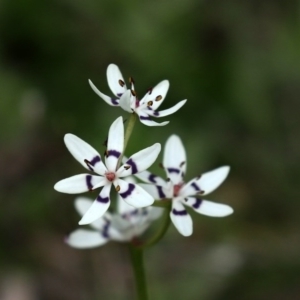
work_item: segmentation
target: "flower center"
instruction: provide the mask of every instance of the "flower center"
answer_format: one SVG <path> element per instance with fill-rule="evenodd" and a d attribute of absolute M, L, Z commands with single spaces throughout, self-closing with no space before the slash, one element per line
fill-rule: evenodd
<path fill-rule="evenodd" d="M 108 181 L 112 182 L 115 178 L 116 176 L 114 172 L 109 172 L 105 173 L 105 175 Z"/>
<path fill-rule="evenodd" d="M 174 185 L 173 188 L 173 194 L 176 198 L 177 197 L 182 186 L 182 184 L 176 184 L 178 185 Z"/>

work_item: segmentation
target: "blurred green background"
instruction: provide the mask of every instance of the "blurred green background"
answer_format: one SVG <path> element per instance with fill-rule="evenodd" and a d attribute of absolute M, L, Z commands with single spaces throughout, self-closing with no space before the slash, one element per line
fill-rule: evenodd
<path fill-rule="evenodd" d="M 221 165 L 230 165 L 232 169 L 228 180 L 215 192 L 206 198 L 231 205 L 236 212 L 228 218 L 216 219 L 194 214 L 194 234 L 188 238 L 182 237 L 172 226 L 163 240 L 145 253 L 151 299 L 224 300 L 300 299 L 300 237 L 299 233 L 300 123 L 300 2 L 279 0 L 209 0 L 122 1 L 72 0 L 1 0 L 0 5 L 0 144 L 1 186 L 0 235 L 0 299 L 5 300 L 134 299 L 134 290 L 126 246 L 113 243 L 97 249 L 81 251 L 69 248 L 63 241 L 64 236 L 77 227 L 79 218 L 73 207 L 74 196 L 57 193 L 53 189 L 54 183 L 61 179 L 84 171 L 64 147 L 63 135 L 68 132 L 76 134 L 103 153 L 109 125 L 121 114 L 126 118 L 126 113 L 120 109 L 108 107 L 89 87 L 88 78 L 104 93 L 110 94 L 106 79 L 106 69 L 109 63 L 118 64 L 125 79 L 133 75 L 139 97 L 163 79 L 170 79 L 170 89 L 162 108 L 168 108 L 186 97 L 189 101 L 178 113 L 157 121 L 171 120 L 169 126 L 152 128 L 136 124 L 127 154 L 133 153 L 156 142 L 164 144 L 169 135 L 175 133 L 183 139 L 188 156 L 187 179 Z M 157 166 L 162 159 L 161 155 L 153 170 L 164 174 Z"/>

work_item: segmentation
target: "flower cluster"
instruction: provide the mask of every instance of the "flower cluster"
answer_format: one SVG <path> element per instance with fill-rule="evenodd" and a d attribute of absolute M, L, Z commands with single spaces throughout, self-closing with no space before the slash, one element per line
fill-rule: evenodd
<path fill-rule="evenodd" d="M 54 187 L 57 191 L 72 194 L 77 194 L 101 188 L 100 193 L 94 201 L 82 197 L 75 200 L 75 207 L 82 217 L 78 225 L 90 224 L 93 230 L 78 229 L 71 233 L 66 240 L 69 245 L 78 248 L 88 248 L 102 245 L 110 240 L 132 242 L 144 232 L 154 220 L 160 216 L 163 209 L 150 206 L 160 203 L 169 203 L 170 217 L 177 230 L 184 236 L 191 236 L 193 229 L 192 220 L 185 207 L 186 206 L 201 214 L 214 217 L 224 217 L 234 212 L 230 206 L 205 200 L 203 197 L 215 190 L 226 178 L 229 172 L 229 166 L 224 166 L 198 176 L 187 182 L 183 182 L 187 166 L 185 149 L 179 137 L 172 134 L 166 142 L 163 158 L 163 167 L 166 173 L 166 180 L 149 172 L 148 168 L 154 163 L 160 152 L 162 146 L 157 143 L 134 154 L 128 158 L 125 158 L 125 142 L 123 120 L 120 116 L 111 125 L 108 134 L 107 147 L 103 158 L 92 146 L 73 134 L 66 134 L 64 140 L 67 148 L 77 161 L 86 169 L 94 174 L 86 173 L 73 176 L 57 182 Z M 142 123 L 149 126 L 160 126 L 165 125 L 169 122 L 156 123 L 149 117 L 161 117 L 169 115 L 177 111 L 185 104 L 186 100 L 181 101 L 171 108 L 161 111 L 156 111 L 165 98 L 169 87 L 169 82 L 165 80 L 149 90 L 140 101 L 134 88 L 134 80 L 130 78 L 130 89 L 127 89 L 124 79 L 118 67 L 113 64 L 109 64 L 107 71 L 108 84 L 115 97 L 109 97 L 98 90 L 93 83 L 89 81 L 92 88 L 105 102 L 112 106 L 119 106 L 126 111 L 137 116 Z M 111 201 L 111 189 L 113 185 L 118 195 L 117 210 L 114 214 L 108 211 Z M 132 176 L 136 177 L 144 183 L 136 183 Z"/>

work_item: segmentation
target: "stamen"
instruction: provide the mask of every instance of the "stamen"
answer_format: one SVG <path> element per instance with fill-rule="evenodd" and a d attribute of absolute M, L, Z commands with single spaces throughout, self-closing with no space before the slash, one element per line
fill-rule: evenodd
<path fill-rule="evenodd" d="M 129 82 L 130 84 L 134 84 L 135 83 L 134 79 L 130 76 L 129 78 Z"/>
<path fill-rule="evenodd" d="M 124 81 L 120 79 L 118 82 L 121 87 L 123 87 L 125 85 Z"/>
<path fill-rule="evenodd" d="M 150 95 L 151 95 L 153 90 L 152 86 L 151 88 L 148 89 L 149 96 Z"/>
<path fill-rule="evenodd" d="M 129 166 L 124 166 L 124 169 L 127 170 L 131 167 Z"/>
<path fill-rule="evenodd" d="M 184 161 L 180 163 L 180 167 L 183 167 L 184 166 L 186 162 Z"/>
<path fill-rule="evenodd" d="M 149 101 L 147 104 L 147 106 L 152 106 L 153 105 L 153 101 Z"/>
<path fill-rule="evenodd" d="M 136 92 L 133 90 L 131 90 L 132 95 L 135 97 L 136 97 Z"/>
<path fill-rule="evenodd" d="M 160 95 L 156 97 L 155 101 L 159 101 L 162 100 L 163 97 Z"/>
<path fill-rule="evenodd" d="M 118 193 L 120 190 L 120 186 L 119 185 L 115 188 Z"/>

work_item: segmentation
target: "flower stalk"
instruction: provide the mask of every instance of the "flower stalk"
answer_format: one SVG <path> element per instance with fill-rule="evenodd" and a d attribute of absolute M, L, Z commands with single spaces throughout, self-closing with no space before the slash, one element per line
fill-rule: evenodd
<path fill-rule="evenodd" d="M 149 300 L 148 295 L 146 279 L 145 268 L 144 269 L 143 249 L 138 248 L 133 245 L 134 244 L 129 244 L 129 250 L 133 271 L 135 282 L 137 297 L 138 300 Z"/>

